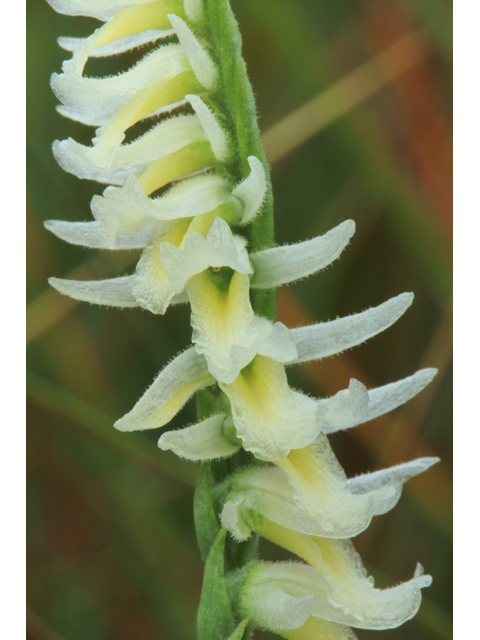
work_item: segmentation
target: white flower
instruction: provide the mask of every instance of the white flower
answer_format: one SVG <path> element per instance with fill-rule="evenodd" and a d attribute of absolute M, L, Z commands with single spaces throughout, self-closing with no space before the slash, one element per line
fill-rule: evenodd
<path fill-rule="evenodd" d="M 246 540 L 253 530 L 266 537 L 266 522 L 272 532 L 275 527 L 317 537 L 343 539 L 356 536 L 368 526 L 372 517 L 393 509 L 400 496 L 403 484 L 412 477 L 424 471 L 437 462 L 439 458 L 422 458 L 347 480 L 330 450 L 328 455 L 316 460 L 314 466 L 306 466 L 300 480 L 277 468 L 251 469 L 238 474 L 232 482 L 222 514 L 222 522 L 237 540 Z M 311 474 L 318 483 L 317 491 L 311 491 L 308 481 Z M 318 468 L 325 470 L 320 478 Z M 257 529 L 261 520 L 262 530 Z M 214 448 L 220 449 L 217 443 Z"/>
<path fill-rule="evenodd" d="M 389 589 L 379 590 L 374 588 L 373 579 L 367 577 L 359 558 L 350 542 L 323 540 L 314 545 L 320 570 L 297 563 L 260 563 L 251 569 L 242 592 L 242 604 L 244 611 L 248 611 L 253 624 L 279 633 L 285 637 L 298 639 L 314 637 L 350 638 L 355 637 L 345 627 L 354 627 L 366 629 L 391 629 L 399 626 L 416 614 L 421 602 L 421 589 L 431 585 L 431 577 L 423 574 L 423 568 L 418 564 L 412 580 Z M 313 628 L 319 631 L 323 627 L 331 630 L 332 635 L 309 636 L 308 632 Z M 309 624 L 302 633 L 302 625 L 312 618 L 323 622 Z M 297 634 L 284 634 L 294 628 L 298 629 Z"/>

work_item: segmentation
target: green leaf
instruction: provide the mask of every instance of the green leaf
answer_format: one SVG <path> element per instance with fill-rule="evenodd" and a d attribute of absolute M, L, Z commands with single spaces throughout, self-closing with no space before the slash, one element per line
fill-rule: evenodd
<path fill-rule="evenodd" d="M 214 509 L 212 483 L 211 466 L 211 462 L 203 462 L 195 491 L 194 500 L 194 519 L 198 543 L 203 560 L 206 561 L 217 536 L 220 530 L 220 526 Z"/>
<path fill-rule="evenodd" d="M 222 528 L 218 534 L 206 561 L 205 572 L 197 620 L 197 630 L 198 640 L 224 640 L 234 633 L 234 621 L 230 603 L 225 586 L 224 565 L 224 556 L 226 529 Z"/>
<path fill-rule="evenodd" d="M 227 640 L 242 640 L 243 635 L 247 626 L 249 619 L 248 617 L 241 622 L 233 633 L 229 636 Z"/>

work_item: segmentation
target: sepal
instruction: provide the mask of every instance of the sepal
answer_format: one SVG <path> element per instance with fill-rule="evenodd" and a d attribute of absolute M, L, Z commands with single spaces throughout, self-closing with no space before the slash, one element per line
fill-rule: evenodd
<path fill-rule="evenodd" d="M 250 259 L 253 265 L 255 272 L 251 282 L 252 288 L 269 288 L 284 285 L 313 274 L 324 268 L 336 259 L 347 245 L 355 230 L 354 221 L 348 220 L 323 235 L 308 241 L 293 245 L 286 245 L 260 251 L 250 255 Z"/>
<path fill-rule="evenodd" d="M 94 281 L 81 281 L 53 278 L 49 278 L 48 283 L 60 293 L 68 296 L 76 300 L 90 302 L 90 303 L 121 308 L 134 307 L 140 306 L 133 294 L 133 288 L 135 279 L 135 275 L 131 275 L 113 279 Z"/>
<path fill-rule="evenodd" d="M 327 419 L 322 425 L 322 432 L 329 434 L 344 429 L 348 429 L 367 422 L 395 409 L 408 401 L 422 391 L 433 379 L 437 373 L 437 369 L 432 368 L 428 368 L 419 371 L 413 375 L 399 381 L 374 389 L 368 391 L 368 401 L 366 409 L 363 413 L 359 412 L 356 416 L 352 416 L 352 420 L 345 424 L 330 424 Z M 328 402 L 328 400 L 320 400 L 318 404 L 322 405 Z"/>
<path fill-rule="evenodd" d="M 321 359 L 333 355 L 360 344 L 388 328 L 398 320 L 413 302 L 413 293 L 404 293 L 378 306 L 361 313 L 332 321 L 293 329 L 290 330 L 299 354 L 296 360 L 292 364 Z"/>

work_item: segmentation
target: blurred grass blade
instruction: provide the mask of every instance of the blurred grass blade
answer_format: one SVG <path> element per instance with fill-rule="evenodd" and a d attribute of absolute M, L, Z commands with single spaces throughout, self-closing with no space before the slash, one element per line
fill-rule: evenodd
<path fill-rule="evenodd" d="M 329 125 L 353 109 L 387 84 L 421 61 L 432 52 L 431 44 L 425 36 L 425 29 L 420 29 L 408 35 L 373 59 L 368 61 L 279 122 L 264 133 L 262 139 L 269 161 L 274 163 L 308 140 Z"/>
<path fill-rule="evenodd" d="M 33 611 L 27 606 L 26 615 L 26 631 L 27 637 L 31 640 L 63 640 L 61 636 L 55 631 L 42 619 Z"/>
<path fill-rule="evenodd" d="M 117 450 L 127 457 L 135 464 L 148 467 L 163 477 L 169 478 L 189 487 L 194 486 L 198 474 L 194 466 L 183 463 L 177 457 L 162 454 L 153 444 L 140 434 L 131 434 L 127 437 L 113 428 L 114 419 L 103 412 L 88 404 L 64 390 L 31 373 L 27 373 L 27 396 L 38 404 L 61 415 L 79 426 L 87 433 L 109 448 Z"/>
<path fill-rule="evenodd" d="M 37 339 L 53 326 L 59 322 L 73 309 L 78 305 L 78 301 L 60 294 L 49 285 L 44 291 L 27 305 L 26 314 L 26 322 L 27 326 L 26 337 L 27 345 Z M 85 280 L 98 278 L 98 274 L 106 270 L 113 261 L 117 268 L 122 272 L 134 261 L 134 255 L 130 252 L 119 252 L 113 257 L 104 253 L 98 253 L 67 274 L 66 279 Z"/>

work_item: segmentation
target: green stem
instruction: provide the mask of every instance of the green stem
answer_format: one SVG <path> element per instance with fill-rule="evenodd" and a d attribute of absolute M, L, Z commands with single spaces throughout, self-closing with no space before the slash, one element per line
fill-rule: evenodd
<path fill-rule="evenodd" d="M 269 167 L 261 142 L 254 96 L 247 74 L 246 67 L 241 53 L 242 43 L 240 32 L 228 0 L 205 0 L 209 41 L 212 46 L 212 53 L 220 69 L 219 94 L 218 98 L 226 116 L 236 148 L 236 162 L 233 168 L 237 178 L 243 179 L 249 175 L 248 157 L 253 154 L 261 161 L 265 169 L 268 187 L 266 197 L 261 211 L 250 224 L 249 239 L 249 247 L 252 252 L 272 247 L 274 243 L 273 198 Z M 276 315 L 276 289 L 252 291 L 252 303 L 254 312 L 275 322 Z"/>
<path fill-rule="evenodd" d="M 217 92 L 210 97 L 222 114 L 234 145 L 234 159 L 227 168 L 237 181 L 245 179 L 250 173 L 248 157 L 253 155 L 261 161 L 264 167 L 267 181 L 267 193 L 261 210 L 250 225 L 248 237 L 250 252 L 274 246 L 273 199 L 269 167 L 261 143 L 254 97 L 241 53 L 242 43 L 240 32 L 228 0 L 204 0 L 205 16 L 203 37 L 208 44 L 220 74 Z M 213 485 L 222 481 L 237 468 L 260 463 L 250 454 L 242 450 L 236 456 L 224 461 L 203 464 L 195 496 L 195 521 L 199 545 L 211 573 L 214 562 L 222 561 L 222 569 L 230 572 L 240 570 L 257 556 L 258 539 L 254 534 L 247 542 L 237 543 L 230 536 L 224 537 L 223 553 L 219 549 L 219 506 L 213 499 Z M 274 322 L 276 317 L 276 289 L 251 291 L 252 306 L 255 313 Z M 201 420 L 224 409 L 225 398 L 209 390 L 198 392 L 197 407 L 198 419 Z M 214 581 L 205 579 L 202 591 L 202 604 L 214 600 L 219 596 L 215 591 Z M 210 640 L 202 637 L 203 629 L 212 628 L 202 622 L 209 613 L 204 604 L 199 613 L 199 640 Z M 249 637 L 248 625 L 242 637 Z M 219 623 L 223 620 L 217 612 Z M 228 617 L 228 610 L 223 615 Z M 211 614 L 215 615 L 213 608 Z"/>

